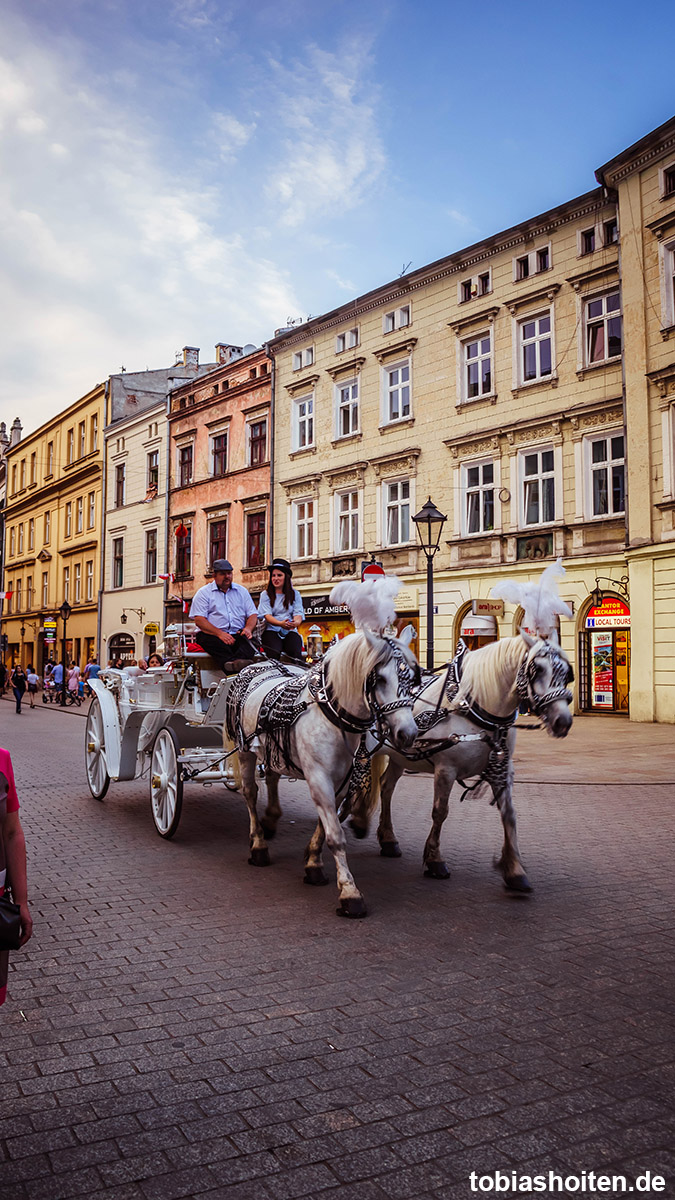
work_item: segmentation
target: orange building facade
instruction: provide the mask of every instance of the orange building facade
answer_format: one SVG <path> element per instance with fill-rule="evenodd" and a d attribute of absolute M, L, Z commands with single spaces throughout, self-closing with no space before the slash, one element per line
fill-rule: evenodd
<path fill-rule="evenodd" d="M 212 562 L 218 558 L 228 558 L 234 567 L 234 578 L 257 596 L 268 579 L 266 568 L 270 553 L 270 512 L 271 364 L 263 350 L 220 345 L 215 348 L 219 365 L 203 377 L 172 390 L 169 413 L 169 570 L 175 577 L 168 586 L 167 623 L 180 618 L 181 599 L 190 600 L 198 588 L 212 577 Z"/>

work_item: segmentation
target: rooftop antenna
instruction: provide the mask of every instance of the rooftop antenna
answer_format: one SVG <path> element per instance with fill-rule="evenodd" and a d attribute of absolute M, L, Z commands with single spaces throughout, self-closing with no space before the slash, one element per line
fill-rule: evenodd
<path fill-rule="evenodd" d="M 412 260 L 406 264 L 404 263 L 401 271 L 399 274 L 399 278 L 400 278 L 406 275 L 408 271 L 412 264 Z"/>

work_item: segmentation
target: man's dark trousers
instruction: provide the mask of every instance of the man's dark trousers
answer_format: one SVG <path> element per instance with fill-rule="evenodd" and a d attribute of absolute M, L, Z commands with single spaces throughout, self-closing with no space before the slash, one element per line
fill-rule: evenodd
<path fill-rule="evenodd" d="M 219 638 L 206 632 L 200 631 L 195 635 L 195 640 L 218 664 L 222 669 L 225 663 L 242 659 L 253 660 L 256 656 L 256 652 L 250 640 L 241 634 L 234 635 L 234 640 L 231 645 L 227 645 Z"/>

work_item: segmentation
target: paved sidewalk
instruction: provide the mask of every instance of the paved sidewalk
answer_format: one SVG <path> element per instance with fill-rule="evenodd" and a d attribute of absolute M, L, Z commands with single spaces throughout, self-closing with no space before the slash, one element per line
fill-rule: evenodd
<path fill-rule="evenodd" d="M 268 870 L 247 866 L 247 817 L 241 798 L 214 788 L 186 785 L 182 823 L 173 842 L 162 842 L 151 823 L 147 783 L 112 785 L 103 804 L 91 800 L 83 775 L 83 710 L 38 710 L 20 718 L 0 704 L 0 742 L 12 749 L 29 849 L 36 937 L 14 960 L 8 1001 L 0 1015 L 3 1115 L 0 1163 L 0 1200 L 172 1200 L 179 1197 L 348 1200 L 469 1199 L 471 1172 L 561 1173 L 663 1173 L 671 1196 L 675 1171 L 673 1103 L 673 834 L 675 830 L 675 730 L 609 719 L 578 718 L 566 743 L 522 731 L 517 798 L 521 847 L 536 891 L 529 899 L 508 895 L 490 864 L 500 842 L 498 814 L 484 801 L 453 802 L 443 842 L 453 875 L 449 882 L 423 879 L 419 862 L 430 819 L 431 781 L 406 777 L 394 802 L 394 820 L 405 855 L 399 860 L 380 859 L 374 837 L 349 843 L 350 864 L 370 906 L 367 921 L 337 919 L 335 887 L 312 889 L 302 885 L 302 852 L 315 822 L 304 784 L 282 784 L 284 814 Z"/>

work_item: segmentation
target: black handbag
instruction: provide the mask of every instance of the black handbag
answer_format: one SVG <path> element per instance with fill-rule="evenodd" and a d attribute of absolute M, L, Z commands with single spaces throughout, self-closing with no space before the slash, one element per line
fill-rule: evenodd
<path fill-rule="evenodd" d="M 19 949 L 21 936 L 20 906 L 16 904 L 11 900 L 8 887 L 0 898 L 0 952 Z"/>

